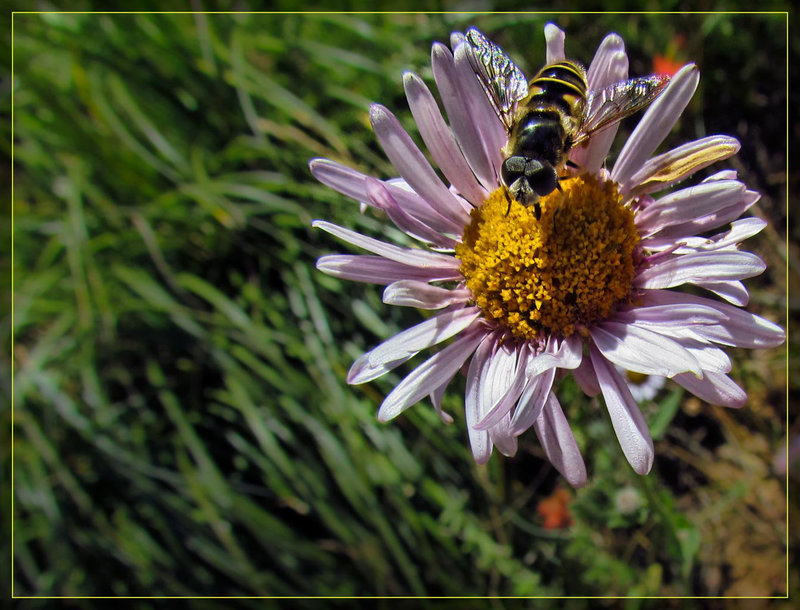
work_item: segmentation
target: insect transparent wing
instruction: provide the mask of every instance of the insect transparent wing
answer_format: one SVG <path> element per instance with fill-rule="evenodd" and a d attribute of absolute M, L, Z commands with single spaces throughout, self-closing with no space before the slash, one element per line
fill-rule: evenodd
<path fill-rule="evenodd" d="M 601 90 L 592 92 L 587 96 L 587 111 L 574 144 L 578 144 L 589 138 L 593 134 L 618 122 L 650 104 L 661 92 L 669 82 L 669 77 L 665 75 L 653 75 L 619 82 L 611 85 Z"/>
<path fill-rule="evenodd" d="M 500 47 L 486 38 L 484 34 L 475 28 L 469 28 L 466 33 L 466 38 L 472 50 L 470 60 L 481 84 L 494 110 L 506 128 L 510 132 L 517 103 L 528 95 L 528 83 L 523 73 Z"/>

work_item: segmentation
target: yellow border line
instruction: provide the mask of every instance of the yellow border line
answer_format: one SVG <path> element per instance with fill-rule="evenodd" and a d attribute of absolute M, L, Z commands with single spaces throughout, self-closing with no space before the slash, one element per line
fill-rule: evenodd
<path fill-rule="evenodd" d="M 14 598 L 14 586 L 15 580 L 14 576 L 15 560 L 14 551 L 15 547 L 14 540 L 15 507 L 14 478 L 14 454 L 15 440 L 14 433 L 15 429 L 14 422 L 14 400 L 15 354 L 14 350 L 15 342 L 14 303 L 14 270 L 15 266 L 14 255 L 14 130 L 14 90 L 15 86 L 14 67 L 14 15 L 12 11 L 11 22 L 11 203 L 11 323 L 11 410 L 11 488 L 10 492 L 11 502 L 11 546 L 10 550 L 11 556 L 11 597 Z"/>
<path fill-rule="evenodd" d="M 786 434 L 785 459 L 786 469 L 785 476 L 786 504 L 785 508 L 786 522 L 786 598 L 788 599 L 790 586 L 789 559 L 790 550 L 789 543 L 790 520 L 789 501 L 789 475 L 792 465 L 789 459 L 789 428 L 790 424 L 789 401 L 789 229 L 790 225 L 789 218 L 790 213 L 788 184 L 789 176 L 789 158 L 790 154 L 789 137 L 789 44 L 790 44 L 788 11 L 786 17 L 786 105 L 786 128 L 785 157 L 786 169 L 785 176 L 786 218 L 785 241 L 785 289 L 786 293 L 785 310 L 785 329 L 786 333 L 785 350 L 785 378 L 786 412 L 785 418 Z"/>

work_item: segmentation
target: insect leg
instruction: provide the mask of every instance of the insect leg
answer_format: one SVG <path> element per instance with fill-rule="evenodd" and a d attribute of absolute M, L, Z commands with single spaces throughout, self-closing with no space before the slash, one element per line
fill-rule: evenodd
<path fill-rule="evenodd" d="M 504 187 L 504 194 L 508 204 L 505 216 L 506 215 L 507 216 L 510 211 L 512 201 L 509 195 L 509 191 L 507 187 Z"/>

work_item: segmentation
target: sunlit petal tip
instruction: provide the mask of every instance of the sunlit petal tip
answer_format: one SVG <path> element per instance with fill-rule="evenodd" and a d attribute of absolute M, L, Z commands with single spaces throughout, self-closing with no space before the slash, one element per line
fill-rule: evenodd
<path fill-rule="evenodd" d="M 372 126 L 374 130 L 378 124 L 390 117 L 395 116 L 384 106 L 377 103 L 370 104 L 369 115 Z"/>
<path fill-rule="evenodd" d="M 544 30 L 546 42 L 546 60 L 548 64 L 565 58 L 565 52 L 564 48 L 565 34 L 560 28 L 551 22 L 548 22 L 545 26 Z"/>
<path fill-rule="evenodd" d="M 434 42 L 431 51 L 431 56 L 434 69 L 435 69 L 437 63 L 442 62 L 448 62 L 452 64 L 453 60 L 453 55 L 450 49 L 445 45 L 439 42 Z"/>

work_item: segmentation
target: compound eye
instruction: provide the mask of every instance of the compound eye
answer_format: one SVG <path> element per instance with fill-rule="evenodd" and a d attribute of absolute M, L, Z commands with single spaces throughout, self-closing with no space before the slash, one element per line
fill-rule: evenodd
<path fill-rule="evenodd" d="M 524 173 L 526 165 L 526 158 L 519 156 L 513 156 L 504 160 L 501 169 L 501 177 L 506 185 L 510 185 Z"/>
<path fill-rule="evenodd" d="M 556 189 L 558 182 L 558 178 L 556 170 L 550 164 L 543 164 L 535 162 L 538 167 L 532 169 L 532 171 L 527 171 L 526 175 L 531 187 L 538 196 L 542 197 L 551 193 Z"/>

